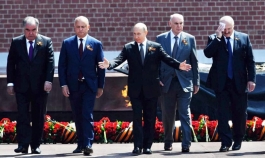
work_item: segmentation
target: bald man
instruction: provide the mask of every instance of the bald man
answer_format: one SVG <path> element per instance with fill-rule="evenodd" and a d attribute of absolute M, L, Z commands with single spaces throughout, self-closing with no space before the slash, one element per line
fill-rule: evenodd
<path fill-rule="evenodd" d="M 240 150 L 242 141 L 245 134 L 246 121 L 247 117 L 247 106 L 248 92 L 252 92 L 255 87 L 256 76 L 255 63 L 252 50 L 252 46 L 248 35 L 234 30 L 234 20 L 229 16 L 223 16 L 219 21 L 220 24 L 214 34 L 209 36 L 207 45 L 204 51 L 205 57 L 212 58 L 213 62 L 206 82 L 207 86 L 215 91 L 215 93 L 218 105 L 218 133 L 221 139 L 221 145 L 220 152 L 227 152 L 233 143 L 232 150 Z M 229 126 L 228 121 L 230 117 L 230 112 L 233 124 L 233 135 Z"/>
<path fill-rule="evenodd" d="M 94 107 L 95 99 L 100 97 L 103 93 L 103 89 L 105 80 L 105 70 L 98 68 L 98 62 L 103 61 L 103 51 L 101 42 L 94 38 L 88 35 L 89 28 L 90 28 L 88 19 L 84 16 L 80 16 L 75 19 L 74 24 L 74 30 L 76 35 L 68 38 L 63 41 L 60 53 L 58 69 L 59 73 L 59 78 L 60 84 L 62 88 L 62 92 L 64 96 L 69 98 L 75 123 L 78 140 L 77 147 L 72 153 L 82 153 L 83 150 L 85 155 L 90 155 L 93 151 L 92 146 L 94 138 L 93 119 L 93 111 Z"/>
<path fill-rule="evenodd" d="M 144 154 L 152 154 L 151 148 L 154 138 L 156 110 L 158 98 L 160 96 L 159 73 L 159 66 L 161 61 L 162 61 L 174 68 L 180 70 L 180 69 L 186 71 L 190 70 L 191 66 L 185 62 L 185 61 L 181 63 L 174 59 L 170 57 L 158 43 L 150 41 L 146 38 L 148 31 L 146 25 L 142 23 L 137 23 L 133 28 L 133 33 L 134 41 L 125 44 L 120 54 L 111 62 L 104 58 L 104 62 L 100 62 L 99 65 L 101 68 L 105 68 L 112 69 L 123 63 L 127 59 L 129 67 L 128 82 L 128 95 L 130 98 L 132 104 L 133 114 L 133 126 L 134 144 L 134 148 L 132 152 L 133 155 L 138 155 L 142 153 L 142 148 Z M 142 128 L 142 120 L 144 123 Z"/>

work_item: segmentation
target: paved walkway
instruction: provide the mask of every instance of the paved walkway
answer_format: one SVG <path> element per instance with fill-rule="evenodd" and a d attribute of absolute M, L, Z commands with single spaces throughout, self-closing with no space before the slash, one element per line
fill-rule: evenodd
<path fill-rule="evenodd" d="M 17 146 L 17 144 L 0 144 L 0 157 L 61 157 L 89 157 L 112 158 L 137 157 L 142 158 L 146 157 L 149 158 L 156 158 L 165 157 L 172 158 L 170 157 L 185 158 L 211 158 L 234 157 L 254 158 L 261 157 L 265 158 L 265 141 L 259 141 L 255 142 L 243 142 L 241 150 L 237 151 L 221 152 L 218 151 L 220 147 L 220 142 L 206 142 L 192 143 L 190 150 L 192 152 L 185 154 L 181 152 L 181 143 L 173 143 L 173 150 L 169 152 L 163 150 L 163 143 L 154 143 L 152 147 L 153 155 L 146 155 L 132 156 L 131 152 L 133 148 L 133 143 L 126 143 L 104 144 L 93 144 L 94 153 L 90 156 L 83 156 L 83 154 L 73 154 L 72 151 L 76 148 L 76 144 L 45 144 L 41 145 L 42 155 L 22 154 L 18 154 L 13 151 Z"/>

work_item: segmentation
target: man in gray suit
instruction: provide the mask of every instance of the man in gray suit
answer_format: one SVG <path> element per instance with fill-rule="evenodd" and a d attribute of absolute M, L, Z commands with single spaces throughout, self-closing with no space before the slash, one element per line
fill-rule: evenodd
<path fill-rule="evenodd" d="M 191 144 L 191 122 L 190 103 L 192 96 L 192 91 L 194 95 L 198 92 L 199 88 L 199 84 L 198 61 L 196 55 L 196 46 L 195 37 L 185 32 L 183 32 L 184 18 L 181 14 L 174 14 L 170 16 L 169 26 L 172 27 L 170 31 L 163 33 L 157 36 L 156 42 L 160 43 L 167 53 L 171 56 L 179 61 L 185 61 L 192 66 L 191 71 L 186 71 L 176 70 L 170 67 L 162 62 L 160 69 L 160 83 L 162 87 L 161 105 L 162 113 L 162 118 L 164 129 L 165 138 L 164 139 L 164 148 L 167 152 L 172 150 L 173 137 L 173 133 L 175 125 L 176 110 L 178 109 L 180 122 L 181 122 L 182 138 L 182 152 L 189 152 L 189 148 Z"/>

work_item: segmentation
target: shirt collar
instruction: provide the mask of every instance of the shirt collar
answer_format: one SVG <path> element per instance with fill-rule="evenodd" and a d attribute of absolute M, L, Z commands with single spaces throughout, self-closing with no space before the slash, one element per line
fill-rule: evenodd
<path fill-rule="evenodd" d="M 82 38 L 83 40 L 83 44 L 84 42 L 85 41 L 86 41 L 88 35 L 86 35 L 86 36 Z M 79 41 L 81 38 L 77 37 Z"/>
<path fill-rule="evenodd" d="M 147 40 L 147 38 L 145 38 L 145 39 L 142 43 L 144 46 L 146 46 Z M 141 43 L 139 43 L 138 44 L 139 47 Z"/>
<path fill-rule="evenodd" d="M 176 36 L 173 32 L 171 29 L 170 34 L 171 39 L 174 39 L 175 35 Z M 180 39 L 181 33 L 183 32 L 181 32 L 177 35 L 178 39 Z"/>
<path fill-rule="evenodd" d="M 30 40 L 26 39 L 26 42 L 29 43 L 29 41 Z M 35 43 L 35 40 L 31 41 L 34 43 Z"/>

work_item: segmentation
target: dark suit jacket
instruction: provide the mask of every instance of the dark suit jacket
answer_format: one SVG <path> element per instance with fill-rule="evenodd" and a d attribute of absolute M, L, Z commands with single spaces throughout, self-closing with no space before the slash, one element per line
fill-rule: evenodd
<path fill-rule="evenodd" d="M 255 63 L 252 50 L 252 46 L 249 39 L 248 35 L 240 32 L 234 31 L 234 35 L 233 58 L 233 74 L 237 90 L 239 93 L 243 93 L 247 91 L 247 82 L 249 81 L 256 82 L 256 74 Z M 213 59 L 213 63 L 208 76 L 206 85 L 216 91 L 221 92 L 224 88 L 227 76 L 228 56 L 228 51 L 224 37 L 222 35 L 221 41 L 218 40 L 214 34 L 209 36 L 208 40 L 208 44 L 204 51 L 205 56 Z"/>
<path fill-rule="evenodd" d="M 129 67 L 128 82 L 128 97 L 138 97 L 142 89 L 145 97 L 149 98 L 156 97 L 160 96 L 161 92 L 160 91 L 159 76 L 159 72 L 160 62 L 163 61 L 176 69 L 180 69 L 179 68 L 180 63 L 176 60 L 171 58 L 164 50 L 160 44 L 147 40 L 146 52 L 145 56 L 144 65 L 142 63 L 138 45 L 135 41 L 125 44 L 125 45 L 118 57 L 113 60 L 115 61 L 110 62 L 110 67 L 107 69 L 112 69 L 119 65 L 127 59 Z"/>
<path fill-rule="evenodd" d="M 47 81 L 52 82 L 54 73 L 54 54 L 51 39 L 42 35 L 38 34 L 35 40 L 34 49 L 34 57 L 32 61 L 29 60 L 28 53 L 26 45 L 26 39 L 24 35 L 19 36 L 12 39 L 12 41 L 9 52 L 7 66 L 7 83 L 14 83 L 14 87 L 16 92 L 26 92 L 30 88 L 34 92 L 44 91 L 44 82 Z"/>
<path fill-rule="evenodd" d="M 78 91 L 78 75 L 80 71 L 81 71 L 89 87 L 93 92 L 97 92 L 97 88 L 103 88 L 105 81 L 105 69 L 100 69 L 98 66 L 98 62 L 102 62 L 104 57 L 101 42 L 94 38 L 88 35 L 86 41 L 85 48 L 81 59 L 80 57 L 78 47 L 77 36 L 73 36 L 68 38 L 63 41 L 60 53 L 58 68 L 60 84 L 61 86 L 68 85 L 70 91 Z"/>
<path fill-rule="evenodd" d="M 199 86 L 200 82 L 198 70 L 198 61 L 196 55 L 197 55 L 196 48 L 196 44 L 194 36 L 191 35 L 185 32 L 182 32 L 181 35 L 179 45 L 178 47 L 176 59 L 182 63 L 185 59 L 187 64 L 190 64 L 192 68 L 191 71 L 175 71 L 175 69 L 169 66 L 163 62 L 161 63 L 160 74 L 160 78 L 164 85 L 161 90 L 165 93 L 167 93 L 169 89 L 172 79 L 177 74 L 178 79 L 182 87 L 184 92 L 189 92 L 193 91 L 193 86 L 195 85 Z M 171 56 L 172 56 L 171 51 L 171 39 L 170 35 L 170 31 L 161 34 L 157 36 L 156 41 L 156 42 L 160 43 L 167 53 Z"/>

